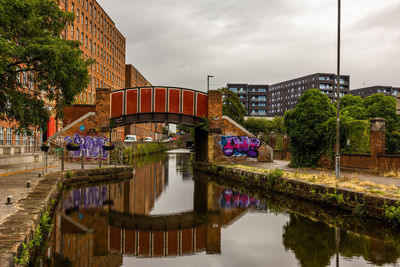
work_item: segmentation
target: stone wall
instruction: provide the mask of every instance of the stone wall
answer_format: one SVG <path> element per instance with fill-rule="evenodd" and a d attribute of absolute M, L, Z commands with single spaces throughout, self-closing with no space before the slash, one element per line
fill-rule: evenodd
<path fill-rule="evenodd" d="M 208 105 L 209 109 L 208 118 L 210 122 L 207 144 L 208 148 L 208 162 L 226 162 L 237 163 L 249 161 L 271 162 L 273 158 L 273 153 L 272 149 L 261 142 L 258 138 L 227 116 L 222 116 L 222 92 L 213 90 L 208 92 Z"/>

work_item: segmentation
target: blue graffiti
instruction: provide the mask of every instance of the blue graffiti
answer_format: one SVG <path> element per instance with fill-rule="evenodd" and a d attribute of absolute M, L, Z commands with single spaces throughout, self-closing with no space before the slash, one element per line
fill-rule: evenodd
<path fill-rule="evenodd" d="M 99 157 L 99 153 L 102 153 L 102 158 L 107 158 L 108 156 L 108 151 L 104 150 L 102 150 L 103 145 L 108 141 L 108 138 L 103 137 L 87 136 L 82 136 L 76 133 L 72 137 L 68 136 L 63 139 L 66 141 L 66 144 L 74 143 L 80 145 L 80 150 L 78 151 L 70 151 L 70 155 L 75 158 L 80 157 L 82 152 L 86 158 L 97 158 Z"/>

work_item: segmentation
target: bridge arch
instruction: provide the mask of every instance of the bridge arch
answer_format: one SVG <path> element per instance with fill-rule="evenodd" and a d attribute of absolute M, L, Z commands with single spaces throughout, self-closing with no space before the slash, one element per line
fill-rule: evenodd
<path fill-rule="evenodd" d="M 148 86 L 146 87 L 140 87 L 128 88 L 111 92 L 111 117 L 114 121 L 114 125 L 117 127 L 135 123 L 156 122 L 165 122 L 195 126 L 203 121 L 202 117 L 208 117 L 208 94 L 204 92 L 186 88 L 158 86 Z"/>

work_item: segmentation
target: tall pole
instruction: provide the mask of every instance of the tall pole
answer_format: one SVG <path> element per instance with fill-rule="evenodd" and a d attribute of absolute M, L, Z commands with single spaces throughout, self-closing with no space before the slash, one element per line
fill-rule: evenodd
<path fill-rule="evenodd" d="M 209 79 L 215 77 L 211 75 L 207 75 L 207 93 L 209 90 Z"/>
<path fill-rule="evenodd" d="M 338 0 L 338 26 L 337 47 L 337 79 L 336 83 L 337 95 L 336 93 L 337 101 L 337 112 L 336 133 L 336 151 L 335 174 L 336 178 L 340 178 L 340 109 L 339 111 L 340 105 L 340 58 L 341 30 L 341 0 Z"/>

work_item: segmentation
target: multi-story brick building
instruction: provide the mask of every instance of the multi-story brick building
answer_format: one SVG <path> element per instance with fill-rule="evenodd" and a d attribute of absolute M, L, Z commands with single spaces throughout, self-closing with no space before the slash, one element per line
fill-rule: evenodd
<path fill-rule="evenodd" d="M 391 96 L 396 97 L 397 93 L 400 92 L 400 88 L 399 87 L 385 86 L 371 86 L 369 87 L 354 89 L 350 90 L 350 94 L 351 94 L 355 96 L 359 96 L 363 98 L 374 94 L 379 93 L 383 94 L 387 96 Z"/>
<path fill-rule="evenodd" d="M 89 87 L 77 98 L 81 103 L 94 104 L 95 92 L 95 88 L 101 87 L 104 88 L 110 88 L 113 90 L 124 88 L 125 84 L 126 39 L 119 31 L 112 20 L 98 3 L 94 0 L 58 0 L 60 7 L 64 10 L 72 13 L 76 15 L 75 21 L 65 29 L 63 38 L 70 40 L 77 40 L 81 42 L 81 49 L 83 53 L 83 59 L 92 58 L 96 62 L 90 66 L 89 71 L 90 82 Z"/>
<path fill-rule="evenodd" d="M 249 116 L 266 116 L 270 117 L 277 116 L 283 116 L 285 112 L 294 108 L 301 96 L 307 90 L 316 88 L 329 97 L 333 102 L 335 95 L 334 90 L 336 87 L 336 75 L 329 73 L 316 73 L 270 85 L 227 84 L 227 87 L 233 92 L 237 93 L 242 103 L 246 107 Z M 350 76 L 346 75 L 341 75 L 340 84 L 340 96 L 342 96 L 349 93 L 350 83 Z"/>
<path fill-rule="evenodd" d="M 125 62 L 126 40 L 124 36 L 120 33 L 111 19 L 98 3 L 94 0 L 56 0 L 61 9 L 75 14 L 76 18 L 74 22 L 66 28 L 61 37 L 68 40 L 77 40 L 81 42 L 82 57 L 86 59 L 89 58 L 95 59 L 95 63 L 89 67 L 90 83 L 87 89 L 77 97 L 77 102 L 88 104 L 94 104 L 95 92 L 95 87 L 103 87 L 115 89 L 122 89 L 125 85 Z M 17 122 L 0 121 L 0 154 L 10 154 L 23 152 L 37 150 L 42 140 L 43 132 L 39 129 L 33 129 L 33 135 L 21 134 L 16 134 Z M 18 77 L 22 84 L 23 89 L 34 89 L 34 85 L 29 77 L 34 73 L 24 72 Z M 56 122 L 52 118 L 49 125 L 54 134 Z"/>

